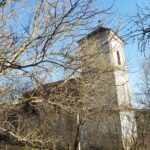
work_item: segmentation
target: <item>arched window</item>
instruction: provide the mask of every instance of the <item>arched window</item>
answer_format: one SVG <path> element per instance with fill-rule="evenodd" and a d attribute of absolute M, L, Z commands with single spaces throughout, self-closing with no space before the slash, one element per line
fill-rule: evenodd
<path fill-rule="evenodd" d="M 118 65 L 121 65 L 120 55 L 118 51 L 117 50 L 117 55 Z"/>

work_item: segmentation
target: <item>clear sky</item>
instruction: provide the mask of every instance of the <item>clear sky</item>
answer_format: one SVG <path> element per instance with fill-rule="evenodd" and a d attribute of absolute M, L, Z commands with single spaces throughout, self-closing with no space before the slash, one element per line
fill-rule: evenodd
<path fill-rule="evenodd" d="M 126 20 L 129 15 L 133 14 L 136 10 L 136 4 L 140 5 L 141 7 L 144 3 L 146 5 L 150 4 L 150 0 L 115 0 L 115 3 L 114 0 L 96 0 L 97 5 L 99 5 L 99 7 L 102 3 L 104 7 L 109 7 L 114 1 L 114 5 L 112 9 L 111 10 L 112 14 L 111 23 L 113 27 L 113 25 L 115 26 L 119 25 L 123 26 L 123 25 L 127 24 Z M 141 54 L 138 50 L 136 41 L 135 43 L 133 43 L 129 41 L 125 46 L 125 48 L 126 64 L 129 74 L 129 79 L 132 90 L 134 93 L 137 89 L 137 84 L 140 79 L 140 71 L 139 66 L 141 59 Z M 109 26 L 110 28 L 112 27 L 110 26 Z M 123 34 L 125 33 L 120 33 Z"/>

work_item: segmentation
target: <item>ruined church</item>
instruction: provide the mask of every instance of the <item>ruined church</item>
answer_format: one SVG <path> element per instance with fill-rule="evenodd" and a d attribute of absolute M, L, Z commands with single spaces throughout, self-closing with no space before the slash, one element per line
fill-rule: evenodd
<path fill-rule="evenodd" d="M 149 138 L 139 144 L 143 129 L 145 135 L 148 123 L 143 125 L 140 121 L 144 119 L 143 115 L 143 111 L 135 110 L 132 105 L 133 105 L 128 77 L 128 73 L 125 66 L 124 45 L 124 40 L 111 29 L 99 26 L 85 37 L 78 41 L 80 48 L 80 63 L 81 73 L 79 77 L 71 78 L 65 81 L 59 81 L 54 83 L 46 84 L 32 91 L 28 92 L 23 95 L 25 101 L 19 101 L 13 105 L 1 106 L 0 117 L 1 122 L 3 121 L 2 127 L 0 129 L 0 147 L 3 149 L 19 149 L 26 146 L 38 149 L 50 149 L 75 150 L 76 146 L 80 150 L 129 150 L 140 145 L 142 150 L 144 148 L 148 150 L 148 144 Z M 139 114 L 142 114 L 143 118 L 138 120 Z"/>

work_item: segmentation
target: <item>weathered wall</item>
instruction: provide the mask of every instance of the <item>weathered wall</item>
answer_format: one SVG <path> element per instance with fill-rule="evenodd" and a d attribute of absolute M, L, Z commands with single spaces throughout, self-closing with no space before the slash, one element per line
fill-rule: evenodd
<path fill-rule="evenodd" d="M 94 108 L 94 105 L 102 108 L 104 107 L 109 109 L 110 108 L 117 108 L 117 96 L 115 82 L 114 73 L 114 69 L 111 63 L 111 54 L 109 49 L 108 32 L 101 32 L 89 38 L 84 40 L 80 43 L 81 45 L 81 51 L 80 55 L 82 59 L 81 60 L 82 75 L 82 79 L 85 83 L 85 87 L 84 90 L 85 88 L 88 96 L 89 94 L 89 102 Z"/>
<path fill-rule="evenodd" d="M 138 150 L 149 150 L 150 148 L 150 109 L 136 109 L 134 110 L 135 112 L 136 121 L 138 134 L 136 141 L 135 146 Z"/>
<path fill-rule="evenodd" d="M 121 136 L 121 128 L 119 112 L 115 111 L 106 111 L 102 110 L 94 113 L 93 114 L 84 126 L 83 128 L 82 137 L 82 146 L 84 150 L 88 149 L 91 150 L 101 150 L 99 149 L 106 150 L 122 150 L 123 148 Z"/>

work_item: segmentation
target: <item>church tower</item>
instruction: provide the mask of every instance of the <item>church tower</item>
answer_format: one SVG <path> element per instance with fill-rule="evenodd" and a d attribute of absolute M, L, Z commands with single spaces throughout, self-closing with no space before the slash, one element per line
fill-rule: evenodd
<path fill-rule="evenodd" d="M 130 89 L 129 88 L 128 75 L 127 71 L 125 67 L 125 59 L 123 47 L 124 47 L 124 42 L 122 38 L 118 36 L 115 32 L 108 28 L 106 28 L 100 25 L 92 32 L 85 37 L 80 40 L 79 44 L 81 48 L 80 53 L 81 60 L 80 64 L 82 69 L 82 79 L 84 80 L 86 87 L 83 88 L 87 91 L 88 98 L 88 106 L 92 109 L 98 109 L 101 113 L 106 112 L 102 117 L 106 115 L 107 116 L 104 120 L 103 124 L 100 126 L 106 128 L 106 125 L 110 127 L 114 135 L 116 135 L 115 131 L 116 131 L 115 127 L 118 127 L 117 131 L 122 142 L 123 147 L 128 150 L 131 146 L 132 140 L 136 135 L 136 124 L 134 118 L 134 113 L 132 110 L 132 105 Z M 106 141 L 108 142 L 108 137 Z M 115 122 L 114 119 L 114 115 L 115 117 Z M 103 134 L 107 134 L 107 132 Z"/>
<path fill-rule="evenodd" d="M 88 83 L 92 82 L 91 83 L 95 90 L 96 90 L 96 88 L 100 90 L 105 90 L 103 91 L 98 91 L 99 94 L 105 92 L 104 94 L 109 96 L 114 98 L 108 102 L 105 98 L 104 100 L 106 103 L 112 107 L 116 108 L 116 104 L 118 107 L 125 108 L 132 108 L 131 96 L 129 88 L 128 75 L 127 71 L 125 67 L 125 59 L 123 47 L 124 47 L 124 42 L 121 37 L 118 36 L 115 32 L 108 28 L 106 28 L 99 26 L 99 27 L 85 37 L 79 41 L 81 48 L 80 57 L 81 55 L 81 62 L 82 74 L 88 81 Z M 100 86 L 101 83 L 101 88 Z"/>

